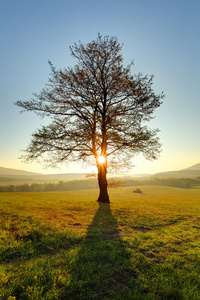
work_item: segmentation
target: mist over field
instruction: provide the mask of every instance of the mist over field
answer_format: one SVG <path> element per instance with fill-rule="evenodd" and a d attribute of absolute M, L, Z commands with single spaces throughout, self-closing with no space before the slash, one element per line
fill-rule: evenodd
<path fill-rule="evenodd" d="M 96 178 L 88 178 L 86 173 L 76 173 L 54 174 L 44 175 L 40 173 L 36 173 L 13 169 L 0 167 L 0 186 L 11 185 L 21 185 L 26 184 L 30 185 L 35 183 L 38 184 L 42 184 L 49 183 L 53 184 L 62 183 L 62 187 L 59 188 L 62 190 L 75 190 L 97 188 Z M 174 182 L 175 186 L 177 181 L 172 178 L 185 178 L 198 179 L 200 176 L 200 163 L 193 166 L 178 171 L 174 171 L 164 172 L 153 174 L 130 174 L 122 176 L 112 176 L 109 178 L 113 178 L 118 182 L 127 182 L 128 186 L 139 184 L 136 182 L 139 180 L 144 182 L 150 180 L 149 183 L 159 184 L 159 181 L 161 184 L 161 178 L 166 179 L 163 181 L 165 185 L 169 185 L 167 183 L 167 178 Z M 157 183 L 155 178 L 158 178 Z M 63 186 L 65 182 L 65 187 Z M 51 187 L 49 186 L 47 190 Z M 182 180 L 182 182 L 186 179 Z"/>

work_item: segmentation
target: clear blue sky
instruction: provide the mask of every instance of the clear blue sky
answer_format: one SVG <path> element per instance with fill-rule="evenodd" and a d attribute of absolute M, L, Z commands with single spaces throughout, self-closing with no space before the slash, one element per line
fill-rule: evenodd
<path fill-rule="evenodd" d="M 161 129 L 160 135 L 163 150 L 159 159 L 153 162 L 148 162 L 140 156 L 135 158 L 133 162 L 136 166 L 132 172 L 137 173 L 154 173 L 160 171 L 181 169 L 200 162 L 200 41 L 200 0 L 186 0 L 103 0 L 99 1 L 93 0 L 36 0 L 32 1 L 22 0 L 1 0 L 0 5 L 0 121 L 0 166 L 46 173 L 59 172 L 59 170 L 43 170 L 41 165 L 35 164 L 24 164 L 18 158 L 21 154 L 20 149 L 25 149 L 30 140 L 31 133 L 46 121 L 40 119 L 32 112 L 19 114 L 19 108 L 12 103 L 18 100 L 29 100 L 34 92 L 39 92 L 47 82 L 50 70 L 48 63 L 49 59 L 57 67 L 73 66 L 76 62 L 70 57 L 69 46 L 78 41 L 86 43 L 97 37 L 98 32 L 104 35 L 117 36 L 120 43 L 124 43 L 123 52 L 125 65 L 133 59 L 135 63 L 133 70 L 134 73 L 155 74 L 154 88 L 157 93 L 164 91 L 166 96 L 162 105 L 155 113 L 155 118 L 149 126 Z M 69 168 L 62 167 L 60 172 L 72 172 L 85 171 L 79 166 L 73 165 Z"/>

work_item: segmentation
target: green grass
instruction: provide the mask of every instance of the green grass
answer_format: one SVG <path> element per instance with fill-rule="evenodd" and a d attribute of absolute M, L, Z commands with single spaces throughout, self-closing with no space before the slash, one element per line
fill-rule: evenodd
<path fill-rule="evenodd" d="M 55 192 L 35 193 L 0 193 L 0 199 L 1 224 L 0 229 L 0 300 L 8 300 L 77 299 L 135 299 L 139 300 L 176 299 L 200 299 L 200 188 L 188 189 L 152 186 L 141 186 L 142 194 L 132 192 L 134 188 L 126 188 L 110 190 L 111 205 L 96 203 L 98 191 Z"/>

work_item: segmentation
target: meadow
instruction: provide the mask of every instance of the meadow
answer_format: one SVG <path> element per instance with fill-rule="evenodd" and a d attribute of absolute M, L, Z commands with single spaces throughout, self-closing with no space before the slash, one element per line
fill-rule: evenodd
<path fill-rule="evenodd" d="M 200 299 L 200 186 L 190 189 L 156 186 L 138 186 L 143 193 L 133 193 L 134 187 L 129 187 L 109 190 L 111 204 L 97 204 L 98 190 L 55 192 L 1 193 L 0 198 L 1 227 L 0 232 L 0 300 L 39 300 L 46 299 L 50 300 L 79 299 L 135 299 L 139 300 L 180 299 Z"/>

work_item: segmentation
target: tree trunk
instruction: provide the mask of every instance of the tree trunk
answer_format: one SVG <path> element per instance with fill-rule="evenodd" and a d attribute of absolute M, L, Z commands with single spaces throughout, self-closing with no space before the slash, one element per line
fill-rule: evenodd
<path fill-rule="evenodd" d="M 108 186 L 106 177 L 107 171 L 107 169 L 105 165 L 103 164 L 99 164 L 98 167 L 98 179 L 99 189 L 100 191 L 99 196 L 97 201 L 100 202 L 106 203 L 110 203 L 108 194 L 107 187 Z"/>

